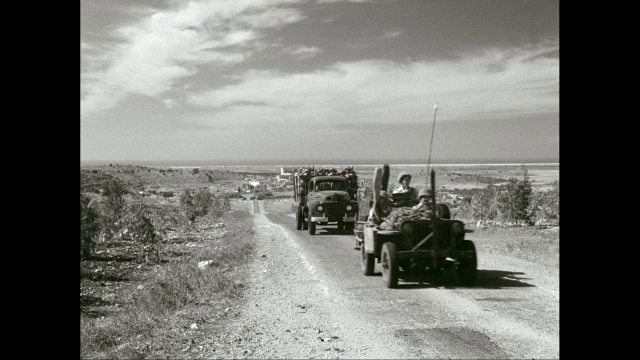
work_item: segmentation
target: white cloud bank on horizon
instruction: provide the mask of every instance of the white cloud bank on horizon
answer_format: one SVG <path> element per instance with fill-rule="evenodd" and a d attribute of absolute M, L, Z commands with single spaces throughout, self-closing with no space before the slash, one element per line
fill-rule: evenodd
<path fill-rule="evenodd" d="M 81 114 L 86 116 L 114 107 L 129 94 L 140 94 L 150 96 L 157 96 L 170 89 L 177 80 L 196 73 L 196 65 L 213 63 L 232 64 L 244 61 L 254 49 L 260 46 L 261 31 L 299 21 L 304 18 L 300 11 L 282 6 L 287 4 L 300 2 L 300 0 L 235 0 L 231 1 L 191 2 L 176 10 L 158 12 L 137 23 L 114 31 L 114 35 L 123 41 L 106 53 L 88 56 L 94 63 L 93 67 L 81 73 Z M 81 51 L 89 49 L 91 45 L 81 42 Z"/>
<path fill-rule="evenodd" d="M 251 71 L 246 73 L 237 84 L 189 96 L 188 101 L 194 105 L 217 109 L 214 115 L 190 119 L 203 125 L 235 125 L 258 123 L 285 124 L 309 121 L 321 121 L 327 125 L 339 123 L 401 123 L 431 116 L 434 102 L 438 102 L 440 119 L 462 119 L 503 118 L 540 113 L 557 113 L 559 109 L 559 58 L 540 56 L 559 49 L 559 42 L 526 49 L 495 49 L 468 56 L 455 61 L 396 63 L 388 61 L 372 60 L 335 64 L 328 68 L 307 73 L 287 74 L 270 71 Z"/>

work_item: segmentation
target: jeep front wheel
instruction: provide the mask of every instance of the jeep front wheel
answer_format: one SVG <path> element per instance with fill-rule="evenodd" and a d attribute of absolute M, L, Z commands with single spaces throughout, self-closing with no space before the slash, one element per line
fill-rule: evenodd
<path fill-rule="evenodd" d="M 397 256 L 397 248 L 394 242 L 387 242 L 383 244 L 381 256 L 381 263 L 383 280 L 388 288 L 393 288 L 397 287 L 399 274 L 399 268 Z"/>
<path fill-rule="evenodd" d="M 308 221 L 308 230 L 310 235 L 314 235 L 316 230 L 316 223 L 312 221 Z"/>
<path fill-rule="evenodd" d="M 374 254 L 367 253 L 365 250 L 364 242 L 360 245 L 361 247 L 361 264 L 363 273 L 365 276 L 369 276 L 373 275 L 375 267 L 375 258 Z"/>
<path fill-rule="evenodd" d="M 463 254 L 459 260 L 459 264 L 457 268 L 457 272 L 458 278 L 460 284 L 466 286 L 471 286 L 475 284 L 477 273 L 477 258 L 475 246 L 473 242 L 469 240 L 463 240 L 460 245 L 459 249 Z"/>

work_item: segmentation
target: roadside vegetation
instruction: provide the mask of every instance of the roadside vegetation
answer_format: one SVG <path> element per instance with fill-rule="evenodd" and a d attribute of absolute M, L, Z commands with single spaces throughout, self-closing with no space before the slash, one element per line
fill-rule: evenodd
<path fill-rule="evenodd" d="M 190 358 L 198 349 L 194 334 L 209 326 L 214 333 L 223 331 L 225 319 L 242 295 L 244 284 L 239 271 L 254 251 L 252 214 L 241 211 L 231 211 L 229 198 L 225 196 L 213 196 L 207 188 L 185 189 L 181 192 L 165 191 L 148 194 L 135 188 L 132 183 L 112 176 L 92 177 L 81 176 L 81 180 L 92 180 L 90 187 L 81 187 L 81 231 L 80 235 L 81 275 L 81 358 L 126 359 L 168 357 Z"/>
<path fill-rule="evenodd" d="M 246 280 L 242 278 L 242 269 L 254 252 L 254 233 L 252 215 L 247 211 L 231 210 L 233 202 L 242 203 L 248 199 L 234 190 L 242 177 L 232 173 L 201 170 L 168 170 L 129 166 L 110 166 L 103 170 L 81 170 L 80 218 L 81 322 L 81 359 L 192 358 L 198 356 L 199 343 L 224 332 L 225 320 L 233 318 L 233 311 L 241 300 Z M 452 209 L 452 216 L 465 222 L 475 232 L 468 235 L 478 246 L 481 267 L 483 252 L 502 254 L 547 266 L 559 267 L 559 182 L 554 183 L 549 191 L 533 191 L 525 167 L 520 175 L 498 185 L 491 182 L 484 188 L 477 190 Z M 263 201 L 264 210 L 272 213 L 293 214 L 294 202 L 290 194 L 272 194 L 261 192 L 250 194 Z M 360 198 L 360 220 L 364 220 L 369 210 L 371 190 L 365 187 Z M 225 183 L 224 188 L 211 190 L 210 184 Z"/>
<path fill-rule="evenodd" d="M 454 217 L 463 220 L 498 225 L 529 226 L 537 224 L 554 225 L 559 225 L 559 181 L 555 181 L 551 186 L 551 190 L 543 191 L 533 191 L 531 182 L 526 167 L 522 167 L 521 177 L 511 177 L 505 185 L 489 185 L 485 188 L 478 191 L 473 195 L 466 198 L 454 213 Z"/>

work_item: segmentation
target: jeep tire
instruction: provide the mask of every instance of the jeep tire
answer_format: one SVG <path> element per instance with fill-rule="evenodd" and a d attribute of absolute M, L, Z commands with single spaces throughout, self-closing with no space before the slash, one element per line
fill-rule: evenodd
<path fill-rule="evenodd" d="M 382 247 L 381 258 L 382 275 L 386 285 L 389 288 L 396 288 L 398 284 L 399 270 L 399 266 L 397 256 L 397 248 L 394 242 L 385 242 Z"/>
<path fill-rule="evenodd" d="M 363 274 L 366 276 L 370 276 L 374 274 L 375 264 L 375 258 L 374 254 L 372 254 L 365 252 L 365 247 L 363 242 L 360 246 L 361 248 L 361 263 Z"/>
<path fill-rule="evenodd" d="M 466 286 L 470 286 L 474 285 L 476 280 L 477 274 L 477 258 L 475 246 L 473 242 L 469 240 L 463 240 L 459 246 L 460 251 L 465 252 L 459 260 L 459 264 L 457 268 L 457 273 L 458 281 L 461 285 Z"/>

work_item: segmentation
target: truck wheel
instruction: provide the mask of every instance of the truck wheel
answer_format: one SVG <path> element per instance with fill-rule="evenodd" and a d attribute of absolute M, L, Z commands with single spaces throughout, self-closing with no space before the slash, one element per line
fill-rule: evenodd
<path fill-rule="evenodd" d="M 360 245 L 361 249 L 361 264 L 364 276 L 370 276 L 374 274 L 375 262 L 375 258 L 374 254 L 366 253 L 364 243 Z"/>
<path fill-rule="evenodd" d="M 398 275 L 399 269 L 397 257 L 397 249 L 395 244 L 391 242 L 387 242 L 383 244 L 381 256 L 381 263 L 383 280 L 388 288 L 393 288 L 397 287 L 398 281 Z"/>
<path fill-rule="evenodd" d="M 308 222 L 308 230 L 310 235 L 314 235 L 316 230 L 316 223 L 314 222 Z"/>
<path fill-rule="evenodd" d="M 469 240 L 463 240 L 459 246 L 459 250 L 465 251 L 465 255 L 459 259 L 459 264 L 457 268 L 458 281 L 462 285 L 467 286 L 471 286 L 475 284 L 477 273 L 477 258 L 475 246 L 473 242 Z M 466 253 L 471 252 L 473 253 Z"/>
<path fill-rule="evenodd" d="M 296 228 L 297 230 L 301 230 L 303 225 L 302 216 L 302 212 L 300 208 L 298 207 L 296 210 Z"/>
<path fill-rule="evenodd" d="M 353 222 L 346 222 L 348 223 L 344 223 L 344 227 L 346 230 L 353 231 L 355 227 L 355 223 Z"/>
<path fill-rule="evenodd" d="M 345 225 L 342 221 L 338 221 L 337 225 L 337 229 L 339 230 L 343 230 L 345 228 L 344 224 Z"/>

